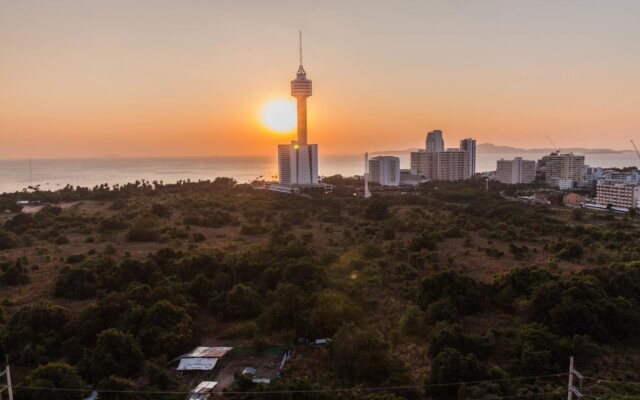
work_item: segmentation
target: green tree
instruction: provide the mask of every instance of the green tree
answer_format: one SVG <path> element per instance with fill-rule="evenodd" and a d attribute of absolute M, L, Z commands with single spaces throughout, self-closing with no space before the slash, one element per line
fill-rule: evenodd
<path fill-rule="evenodd" d="M 38 366 L 38 367 L 29 373 L 23 386 L 34 388 L 44 388 L 40 390 L 36 389 L 24 389 L 18 388 L 16 397 L 19 399 L 30 400 L 80 400 L 91 391 L 89 389 L 85 392 L 79 391 L 66 391 L 44 390 L 47 389 L 64 388 L 69 389 L 86 389 L 86 384 L 78 374 L 74 367 L 63 361 L 58 361 Z"/>
<path fill-rule="evenodd" d="M 158 240 L 160 234 L 159 229 L 159 222 L 155 216 L 148 215 L 144 215 L 135 219 L 131 228 L 127 233 L 126 238 L 128 242 L 149 242 Z"/>
<path fill-rule="evenodd" d="M 294 284 L 281 283 L 272 291 L 267 294 L 267 306 L 259 320 L 261 326 L 270 331 L 292 331 L 299 336 L 306 336 L 311 333 L 309 327 L 309 315 L 311 307 L 311 300 L 306 292 Z"/>
<path fill-rule="evenodd" d="M 131 377 L 138 373 L 141 369 L 144 357 L 139 345 L 133 336 L 130 335 L 114 328 L 110 328 L 100 333 L 97 337 L 96 345 L 92 352 L 93 354 L 90 365 L 90 369 L 95 382 L 113 375 L 125 377 Z"/>
<path fill-rule="evenodd" d="M 259 315 L 262 309 L 262 296 L 251 288 L 243 284 L 239 284 L 234 286 L 231 290 L 218 296 L 212 300 L 210 304 L 212 309 L 224 316 L 230 318 L 240 319 L 251 318 Z"/>
<path fill-rule="evenodd" d="M 172 303 L 167 300 L 161 300 L 147 309 L 144 314 L 138 338 L 143 347 L 144 353 L 149 356 L 158 356 L 163 355 L 168 358 L 172 358 L 187 350 L 196 343 L 194 322 L 185 309 Z"/>
<path fill-rule="evenodd" d="M 16 259 L 15 263 L 0 263 L 0 285 L 12 286 L 23 285 L 30 281 L 29 277 L 27 274 L 27 270 L 24 264 L 26 264 L 25 258 L 21 257 Z"/>
<path fill-rule="evenodd" d="M 472 314 L 478 311 L 482 308 L 483 302 L 482 286 L 471 278 L 452 272 L 448 271 L 439 273 L 424 279 L 421 285 L 419 302 L 424 309 L 434 302 L 447 297 L 461 315 L 467 315 Z"/>
<path fill-rule="evenodd" d="M 400 328 L 403 333 L 407 335 L 422 335 L 424 332 L 424 318 L 422 310 L 418 307 L 414 305 L 410 305 L 404 311 L 400 320 Z"/>
<path fill-rule="evenodd" d="M 342 326 L 335 335 L 330 347 L 332 368 L 342 378 L 351 381 L 359 381 L 379 384 L 385 381 L 390 377 L 391 359 L 388 350 L 388 345 L 373 333 L 357 326 L 353 322 Z"/>
<path fill-rule="evenodd" d="M 388 205 L 384 202 L 377 199 L 375 199 L 370 201 L 365 210 L 365 218 L 372 220 L 383 220 L 387 219 L 391 216 Z"/>
<path fill-rule="evenodd" d="M 56 281 L 54 293 L 56 297 L 59 297 L 73 299 L 85 299 L 94 297 L 96 293 L 97 289 L 96 277 L 92 269 L 82 267 L 76 268 L 66 267 L 61 270 L 60 275 Z"/>
<path fill-rule="evenodd" d="M 482 379 L 486 376 L 484 369 L 474 354 L 463 354 L 459 350 L 452 348 L 446 348 L 433 359 L 430 374 L 426 384 L 433 385 L 460 382 L 465 382 L 474 381 Z M 447 399 L 457 398 L 455 397 L 461 385 L 453 385 L 449 386 L 432 387 L 427 390 L 433 397 Z"/>
<path fill-rule="evenodd" d="M 21 357 L 22 354 L 32 353 L 35 348 L 39 347 L 43 348 L 41 354 L 55 354 L 59 341 L 69 320 L 68 310 L 62 307 L 44 302 L 34 304 L 21 308 L 11 317 L 4 330 L 4 341 L 11 354 L 18 357 L 28 364 L 36 362 L 38 360 L 30 356 L 28 357 Z"/>
<path fill-rule="evenodd" d="M 14 233 L 1 229 L 0 230 L 0 250 L 5 250 L 14 248 L 18 247 L 19 243 L 18 239 Z"/>
<path fill-rule="evenodd" d="M 354 321 L 357 317 L 359 313 L 358 307 L 354 304 L 342 293 L 328 289 L 321 292 L 316 296 L 315 303 L 310 314 L 310 320 L 312 328 L 312 333 L 317 337 L 331 337 L 346 322 Z"/>

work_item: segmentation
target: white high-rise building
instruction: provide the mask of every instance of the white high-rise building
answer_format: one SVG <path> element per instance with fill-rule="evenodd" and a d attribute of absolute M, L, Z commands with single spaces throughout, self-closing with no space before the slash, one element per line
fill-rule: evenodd
<path fill-rule="evenodd" d="M 444 143 L 441 131 L 436 130 L 428 133 L 426 143 L 426 148 L 417 152 L 411 152 L 411 170 L 412 174 L 419 175 L 431 180 L 443 180 L 450 181 L 470 179 L 475 172 L 476 148 L 476 143 L 474 139 L 463 139 L 460 143 L 460 148 L 451 148 L 444 152 Z"/>
<path fill-rule="evenodd" d="M 283 185 L 303 185 L 318 184 L 318 167 L 317 144 L 305 145 L 299 145 L 295 141 L 290 144 L 286 144 L 278 145 L 279 175 L 279 183 Z"/>
<path fill-rule="evenodd" d="M 469 159 L 467 167 L 468 169 L 467 176 L 472 177 L 476 172 L 476 140 L 469 138 L 460 140 L 460 150 L 466 151 Z"/>
<path fill-rule="evenodd" d="M 576 155 L 573 153 L 564 153 L 554 152 L 543 157 L 541 161 L 544 166 L 546 184 L 552 186 L 559 186 L 565 181 L 573 181 L 573 186 L 582 182 L 583 180 L 585 155 Z"/>
<path fill-rule="evenodd" d="M 536 171 L 536 162 L 532 160 L 524 160 L 520 157 L 517 157 L 512 160 L 507 160 L 501 159 L 497 161 L 496 176 L 496 180 L 497 180 L 503 183 L 512 184 L 532 183 L 535 179 Z"/>
<path fill-rule="evenodd" d="M 427 133 L 426 141 L 425 144 L 425 148 L 427 152 L 444 152 L 444 142 L 441 130 L 434 130 Z"/>
<path fill-rule="evenodd" d="M 400 183 L 400 161 L 399 157 L 389 156 L 380 156 L 369 159 L 369 177 L 371 182 L 377 183 L 383 186 L 398 186 Z"/>

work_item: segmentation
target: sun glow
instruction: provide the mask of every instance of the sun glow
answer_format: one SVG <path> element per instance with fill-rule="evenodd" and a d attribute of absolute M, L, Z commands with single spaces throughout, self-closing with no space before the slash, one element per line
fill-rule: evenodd
<path fill-rule="evenodd" d="M 270 100 L 261 107 L 260 112 L 260 120 L 263 125 L 272 131 L 280 133 L 287 133 L 292 131 L 297 127 L 296 102 L 292 99 L 283 97 Z"/>

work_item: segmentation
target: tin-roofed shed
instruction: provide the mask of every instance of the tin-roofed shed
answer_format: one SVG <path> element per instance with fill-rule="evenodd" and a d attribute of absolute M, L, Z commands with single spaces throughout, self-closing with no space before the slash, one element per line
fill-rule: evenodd
<path fill-rule="evenodd" d="M 225 356 L 228 352 L 232 350 L 232 347 L 198 347 L 190 352 L 181 356 L 180 358 L 221 358 Z"/>
<path fill-rule="evenodd" d="M 216 387 L 218 383 L 213 381 L 201 381 L 197 386 L 197 387 L 192 390 L 189 396 L 188 400 L 208 400 L 213 392 L 214 388 Z"/>

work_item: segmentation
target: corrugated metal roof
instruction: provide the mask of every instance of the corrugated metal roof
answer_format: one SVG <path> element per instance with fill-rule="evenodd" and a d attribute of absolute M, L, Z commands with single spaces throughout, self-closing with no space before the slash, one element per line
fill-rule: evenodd
<path fill-rule="evenodd" d="M 220 358 L 224 356 L 228 352 L 233 349 L 231 347 L 198 347 L 186 354 L 180 357 L 183 358 Z"/>
<path fill-rule="evenodd" d="M 192 393 L 200 393 L 198 394 L 205 393 L 210 393 L 213 389 L 218 383 L 219 382 L 211 381 L 202 381 L 197 386 L 197 387 L 192 390 Z"/>
<path fill-rule="evenodd" d="M 218 360 L 217 358 L 182 358 L 177 369 L 178 371 L 191 370 L 212 370 L 215 366 Z"/>

